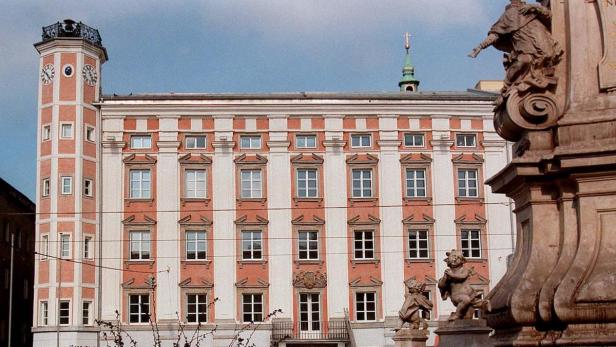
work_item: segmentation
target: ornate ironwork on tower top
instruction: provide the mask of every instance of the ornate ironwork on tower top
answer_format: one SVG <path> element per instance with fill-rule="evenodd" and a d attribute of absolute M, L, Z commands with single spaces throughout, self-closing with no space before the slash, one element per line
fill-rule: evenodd
<path fill-rule="evenodd" d="M 97 29 L 95 29 L 86 25 L 81 22 L 76 22 L 70 19 L 65 19 L 62 23 L 58 22 L 42 28 L 42 42 L 58 38 L 81 38 L 96 46 L 103 48 L 101 37 Z"/>

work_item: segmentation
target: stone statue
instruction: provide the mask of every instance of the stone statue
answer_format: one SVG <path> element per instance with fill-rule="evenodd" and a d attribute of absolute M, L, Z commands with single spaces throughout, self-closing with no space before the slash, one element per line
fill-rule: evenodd
<path fill-rule="evenodd" d="M 462 253 L 456 250 L 446 253 L 447 257 L 444 260 L 449 268 L 445 270 L 444 276 L 439 279 L 438 286 L 443 300 L 450 298 L 452 302 L 456 307 L 456 311 L 449 316 L 449 322 L 460 319 L 469 318 L 470 314 L 469 310 L 471 307 L 485 309 L 489 310 L 489 302 L 481 299 L 480 292 L 471 287 L 470 283 L 470 279 L 474 273 L 473 268 L 467 269 L 463 267 L 466 260 Z"/>
<path fill-rule="evenodd" d="M 550 1 L 543 0 L 540 5 L 530 5 L 521 0 L 511 0 L 510 4 L 506 6 L 505 11 L 496 23 L 492 26 L 486 39 L 468 55 L 474 58 L 484 49 L 490 46 L 505 52 L 504 63 L 506 75 L 502 98 L 497 101 L 497 105 L 501 104 L 514 88 L 517 92 L 524 92 L 532 88 L 541 90 L 546 89 L 551 85 L 556 84 L 557 80 L 554 76 L 554 66 L 559 63 L 564 52 L 553 38 L 550 30 L 551 24 L 551 10 L 546 6 Z"/>
<path fill-rule="evenodd" d="M 405 294 L 405 299 L 402 307 L 399 312 L 399 323 L 395 331 L 402 329 L 405 323 L 409 323 L 410 329 L 419 329 L 422 325 L 424 330 L 427 329 L 428 325 L 426 321 L 421 316 L 421 310 L 432 310 L 433 305 L 423 294 L 425 287 L 425 283 L 419 282 L 412 278 L 412 279 L 405 281 L 405 285 L 408 290 Z"/>

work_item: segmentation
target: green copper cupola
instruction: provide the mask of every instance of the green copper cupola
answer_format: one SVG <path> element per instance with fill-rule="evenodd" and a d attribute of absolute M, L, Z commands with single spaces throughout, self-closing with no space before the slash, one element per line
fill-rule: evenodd
<path fill-rule="evenodd" d="M 405 35 L 405 48 L 406 52 L 404 64 L 402 71 L 403 75 L 399 83 L 400 91 L 405 92 L 417 92 L 420 81 L 416 79 L 414 74 L 415 70 L 412 64 L 410 52 L 410 36 L 408 32 Z"/>

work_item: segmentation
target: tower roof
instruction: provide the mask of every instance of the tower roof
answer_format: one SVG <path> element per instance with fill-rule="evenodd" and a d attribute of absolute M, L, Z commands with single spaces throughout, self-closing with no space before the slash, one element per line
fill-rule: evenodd
<path fill-rule="evenodd" d="M 42 28 L 42 40 L 34 45 L 38 46 L 50 41 L 57 39 L 77 39 L 82 40 L 102 50 L 105 60 L 108 60 L 107 52 L 102 43 L 102 39 L 98 30 L 91 27 L 81 22 L 77 22 L 71 19 L 65 19 L 62 23 L 58 22 Z"/>
<path fill-rule="evenodd" d="M 405 33 L 405 48 L 406 52 L 405 56 L 404 65 L 402 71 L 403 75 L 398 85 L 399 85 L 401 91 L 416 91 L 420 81 L 416 79 L 414 73 L 416 72 L 412 63 L 410 51 L 410 37 L 409 33 Z M 408 87 L 411 86 L 411 88 Z"/>

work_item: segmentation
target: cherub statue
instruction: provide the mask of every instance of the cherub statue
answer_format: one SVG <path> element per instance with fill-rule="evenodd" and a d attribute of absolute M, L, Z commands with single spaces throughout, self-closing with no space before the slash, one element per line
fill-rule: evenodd
<path fill-rule="evenodd" d="M 421 310 L 432 310 L 433 305 L 423 294 L 425 287 L 425 283 L 419 282 L 413 278 L 405 281 L 405 285 L 408 290 L 405 294 L 405 299 L 402 307 L 399 312 L 399 321 L 398 326 L 395 331 L 402 329 L 405 323 L 409 323 L 411 329 L 419 329 L 422 325 L 424 330 L 427 329 L 428 325 L 426 321 L 421 316 Z"/>
<path fill-rule="evenodd" d="M 475 273 L 473 268 L 467 269 L 463 267 L 466 260 L 462 253 L 456 250 L 446 253 L 447 257 L 444 260 L 449 268 L 445 270 L 444 276 L 439 279 L 438 286 L 443 300 L 450 298 L 452 302 L 456 307 L 456 311 L 450 315 L 449 320 L 450 321 L 466 318 L 469 313 L 469 307 L 480 308 L 489 310 L 489 302 L 481 299 L 481 293 L 470 286 L 470 279 Z"/>
<path fill-rule="evenodd" d="M 532 87 L 543 89 L 555 83 L 553 67 L 560 61 L 563 51 L 558 43 L 553 38 L 551 32 L 551 13 L 548 0 L 538 0 L 541 4 L 531 5 L 522 0 L 511 0 L 510 4 L 506 6 L 505 11 L 496 23 L 492 26 L 486 39 L 468 55 L 474 59 L 485 48 L 492 46 L 505 53 L 504 63 L 506 71 L 505 85 L 503 89 L 503 96 L 507 97 L 508 90 L 513 87 L 522 92 Z"/>

